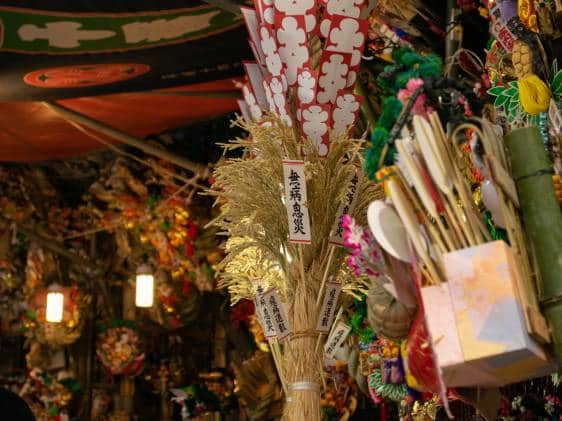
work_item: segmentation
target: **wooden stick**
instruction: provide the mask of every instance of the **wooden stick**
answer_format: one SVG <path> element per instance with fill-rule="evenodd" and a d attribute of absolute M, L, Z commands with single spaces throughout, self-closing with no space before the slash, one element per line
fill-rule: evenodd
<path fill-rule="evenodd" d="M 325 286 L 329 272 L 330 267 L 332 262 L 333 256 L 335 252 L 335 247 L 332 245 L 329 246 L 330 249 L 327 262 L 325 268 L 323 276 L 315 305 L 316 313 L 318 312 L 321 300 L 323 290 Z"/>
<path fill-rule="evenodd" d="M 327 390 L 327 386 L 324 374 L 324 365 L 322 359 L 318 359 L 319 363 L 319 370 L 322 383 L 323 387 L 325 391 Z"/>
<path fill-rule="evenodd" d="M 154 146 L 145 141 L 118 130 L 106 124 L 91 118 L 85 115 L 63 106 L 56 102 L 48 101 L 42 103 L 46 106 L 61 116 L 63 119 L 73 121 L 91 128 L 109 137 L 139 149 L 146 153 L 167 161 L 173 164 L 192 172 L 198 172 L 205 168 L 202 164 L 197 164 L 185 159 L 180 156 Z"/>
<path fill-rule="evenodd" d="M 456 217 L 451 208 L 451 203 L 450 205 L 448 201 L 444 200 L 445 213 L 445 217 L 448 223 L 453 229 L 456 232 L 459 243 L 460 246 L 458 248 L 468 247 L 468 240 L 465 233 L 461 227 L 460 228 L 459 222 Z M 457 206 L 454 203 L 453 206 Z"/>
<path fill-rule="evenodd" d="M 422 219 L 422 223 L 426 226 L 432 235 L 432 237 L 437 243 L 442 252 L 446 252 L 447 248 L 443 242 L 439 234 L 423 210 L 425 208 L 422 204 L 418 198 L 405 182 L 403 176 L 399 174 L 404 190 L 413 204 L 415 209 L 417 209 L 416 215 Z M 441 233 L 448 243 L 451 241 L 446 230 Z M 438 214 L 436 220 L 439 216 Z"/>
<path fill-rule="evenodd" d="M 272 338 L 270 342 L 270 348 L 273 359 L 284 391 L 287 396 L 288 394 L 287 384 L 286 380 L 285 375 L 283 371 L 283 366 L 281 362 L 281 355 L 278 342 L 276 338 Z"/>
<path fill-rule="evenodd" d="M 301 276 L 301 280 L 303 283 L 304 284 L 305 283 L 305 279 L 304 260 L 302 248 L 302 244 L 298 244 L 298 251 L 299 267 Z"/>
<path fill-rule="evenodd" d="M 474 221 L 470 213 L 472 209 L 472 201 L 469 194 L 465 190 L 467 187 L 448 142 L 440 121 L 436 113 L 433 113 L 429 116 L 435 141 L 435 145 L 439 152 L 443 157 L 443 162 L 451 164 L 445 170 L 453 176 L 453 184 L 458 193 L 463 204 L 464 214 L 456 203 L 456 198 L 450 187 L 444 192 L 464 232 L 470 246 L 477 245 L 478 230 L 474 225 Z"/>
<path fill-rule="evenodd" d="M 68 120 L 68 123 L 97 142 L 106 146 L 118 154 L 129 158 L 153 169 L 157 173 L 165 175 L 176 179 L 177 180 L 201 189 L 205 189 L 205 186 L 197 184 L 196 179 L 206 177 L 207 173 L 207 169 L 197 175 L 190 179 L 187 178 L 175 172 L 169 170 L 155 163 L 150 163 L 145 160 L 125 151 L 121 148 L 106 140 L 94 133 L 92 130 L 88 129 L 73 121 Z"/>
<path fill-rule="evenodd" d="M 315 355 L 317 354 L 319 350 L 319 346 L 321 342 L 321 340 L 324 335 L 324 333 L 320 333 L 318 336 L 317 341 L 315 347 L 314 353 Z"/>
<path fill-rule="evenodd" d="M 391 194 L 390 196 L 410 238 L 418 255 L 422 260 L 427 268 L 433 279 L 441 283 L 441 278 L 432 260 L 428 254 L 423 244 L 416 226 L 415 215 L 413 215 L 410 207 L 408 207 L 408 199 L 400 185 L 399 179 L 394 181 L 392 180 L 386 181 Z"/>

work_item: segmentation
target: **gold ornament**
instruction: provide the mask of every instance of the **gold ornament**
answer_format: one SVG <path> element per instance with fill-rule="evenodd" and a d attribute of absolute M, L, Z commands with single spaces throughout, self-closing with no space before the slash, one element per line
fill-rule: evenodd
<path fill-rule="evenodd" d="M 438 410 L 440 407 L 438 395 L 434 395 L 432 399 L 422 404 L 418 401 L 414 403 L 412 411 L 412 421 L 431 421 L 436 420 Z"/>

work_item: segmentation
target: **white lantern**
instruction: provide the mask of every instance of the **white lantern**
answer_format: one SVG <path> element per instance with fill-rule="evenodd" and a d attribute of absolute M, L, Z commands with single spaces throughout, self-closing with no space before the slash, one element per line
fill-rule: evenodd
<path fill-rule="evenodd" d="M 144 264 L 137 269 L 136 278 L 136 288 L 135 303 L 137 307 L 141 307 L 146 308 L 152 307 L 154 298 L 154 277 L 151 269 L 148 265 Z"/>
<path fill-rule="evenodd" d="M 64 295 L 61 288 L 58 284 L 54 284 L 49 287 L 46 298 L 46 313 L 45 318 L 47 322 L 52 323 L 60 323 L 63 317 L 64 301 Z"/>

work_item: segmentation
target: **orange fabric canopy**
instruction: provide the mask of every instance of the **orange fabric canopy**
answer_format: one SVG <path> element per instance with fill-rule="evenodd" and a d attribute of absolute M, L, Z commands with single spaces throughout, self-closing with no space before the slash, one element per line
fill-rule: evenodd
<path fill-rule="evenodd" d="M 231 79 L 141 93 L 130 93 L 78 98 L 57 101 L 62 105 L 126 133 L 140 138 L 194 122 L 237 110 L 235 97 L 228 98 L 204 95 L 204 91 L 223 91 L 234 94 L 238 93 Z M 79 130 L 41 102 L 0 102 L 0 161 L 36 161 L 66 158 L 86 153 L 96 149 L 103 148 L 103 144 Z M 202 96 L 176 96 L 169 93 L 202 92 Z M 101 135 L 103 139 L 114 141 Z"/>

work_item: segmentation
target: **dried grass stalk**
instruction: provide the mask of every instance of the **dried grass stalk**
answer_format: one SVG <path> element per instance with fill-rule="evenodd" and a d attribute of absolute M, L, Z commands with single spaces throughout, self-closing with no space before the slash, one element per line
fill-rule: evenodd
<path fill-rule="evenodd" d="M 345 135 L 331 135 L 329 155 L 321 158 L 312 143 L 295 135 L 295 131 L 271 116 L 266 124 L 247 124 L 241 121 L 235 122 L 250 132 L 250 139 L 237 139 L 224 147 L 228 149 L 244 148 L 244 158 L 228 160 L 226 164 L 216 169 L 214 175 L 216 182 L 209 193 L 218 197 L 217 202 L 222 204 L 222 212 L 213 222 L 222 232 L 230 237 L 225 258 L 217 271 L 222 283 L 231 293 L 233 303 L 243 298 L 253 299 L 255 294 L 254 280 L 258 278 L 277 288 L 286 304 L 293 334 L 281 347 L 281 367 L 276 367 L 287 383 L 289 394 L 284 414 L 286 420 L 321 420 L 320 389 L 322 378 L 323 347 L 316 347 L 318 336 L 315 330 L 318 315 L 316 305 L 325 269 L 333 280 L 342 283 L 345 291 L 351 294 L 365 290 L 365 286 L 352 275 L 345 265 L 345 249 L 336 248 L 331 259 L 327 259 L 330 253 L 329 236 L 339 205 L 346 194 L 349 179 L 362 165 L 359 149 L 362 141 L 350 139 Z M 304 246 L 288 243 L 287 211 L 283 202 L 283 178 L 282 161 L 286 158 L 293 159 L 304 159 L 307 185 L 307 203 L 311 220 L 312 244 Z M 353 214 L 359 224 L 365 224 L 366 208 L 377 192 L 375 185 L 364 177 L 358 186 L 359 192 Z M 306 153 L 302 158 L 301 149 Z"/>

